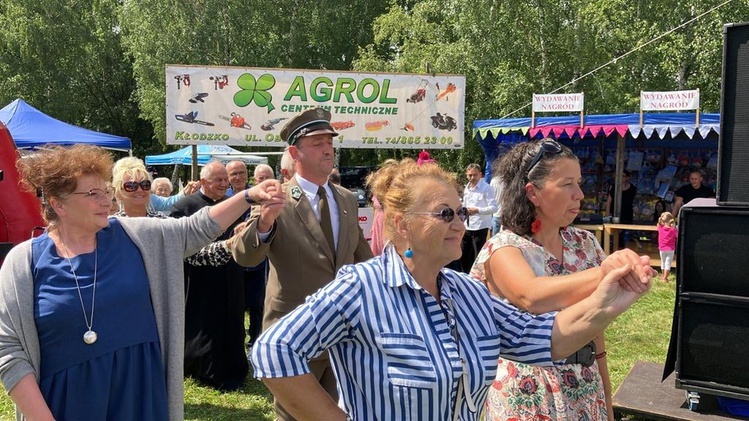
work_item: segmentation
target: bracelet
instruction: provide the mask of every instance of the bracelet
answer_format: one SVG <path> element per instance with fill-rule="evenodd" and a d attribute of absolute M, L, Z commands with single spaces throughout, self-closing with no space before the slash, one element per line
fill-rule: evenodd
<path fill-rule="evenodd" d="M 249 195 L 249 189 L 245 189 L 244 192 L 244 198 L 247 203 L 251 205 L 253 205 L 257 204 Z"/>
<path fill-rule="evenodd" d="M 607 353 L 606 351 L 602 351 L 602 352 L 595 355 L 595 359 L 597 360 L 606 357 Z"/>

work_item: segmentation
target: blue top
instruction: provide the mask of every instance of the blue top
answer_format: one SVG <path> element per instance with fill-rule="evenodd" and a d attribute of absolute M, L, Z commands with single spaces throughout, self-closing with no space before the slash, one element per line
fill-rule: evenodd
<path fill-rule="evenodd" d="M 118 220 L 110 219 L 110 226 L 97 233 L 97 252 L 83 254 L 70 259 L 77 275 L 87 316 L 91 320 L 94 268 L 96 264 L 96 295 L 92 330 L 98 334 L 98 341 L 88 346 L 82 339 L 87 329 L 74 277 L 67 259 L 60 257 L 54 244 L 47 233 L 33 240 L 35 297 L 35 317 L 41 349 L 40 387 L 42 394 L 56 419 L 95 420 L 133 419 L 146 420 L 168 419 L 165 374 L 161 358 L 158 335 L 145 268 L 140 252 L 123 230 Z"/>
<path fill-rule="evenodd" d="M 550 342 L 555 312 L 536 316 L 521 311 L 491 295 L 484 285 L 464 274 L 444 268 L 439 277 L 440 303 L 414 280 L 393 247 L 389 245 L 382 255 L 359 264 L 342 267 L 335 280 L 323 288 L 265 332 L 255 343 L 251 357 L 256 378 L 271 378 L 300 375 L 311 372 L 306 361 L 328 349 L 337 380 L 341 406 L 352 420 L 450 420 L 462 371 L 461 357 L 467 361 L 466 393 L 470 393 L 479 411 L 471 412 L 463 397 L 459 411 L 462 420 L 477 420 L 489 389 L 495 377 L 499 355 L 534 364 L 551 365 Z M 459 349 L 451 331 L 456 326 Z"/>

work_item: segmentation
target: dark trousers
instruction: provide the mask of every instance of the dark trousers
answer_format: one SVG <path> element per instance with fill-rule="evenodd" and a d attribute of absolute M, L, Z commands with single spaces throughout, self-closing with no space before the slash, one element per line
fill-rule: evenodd
<path fill-rule="evenodd" d="M 254 268 L 244 271 L 244 287 L 245 309 L 248 313 L 249 317 L 249 323 L 248 334 L 250 347 L 262 332 L 262 324 L 266 284 L 267 264 L 261 264 Z"/>
<path fill-rule="evenodd" d="M 462 240 L 462 255 L 460 260 L 463 272 L 469 273 L 472 267 L 477 255 L 487 240 L 488 228 L 476 230 L 466 230 L 465 234 Z"/>

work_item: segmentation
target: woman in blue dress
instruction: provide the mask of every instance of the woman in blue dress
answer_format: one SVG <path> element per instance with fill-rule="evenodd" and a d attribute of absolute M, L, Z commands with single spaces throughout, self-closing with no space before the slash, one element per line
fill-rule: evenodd
<path fill-rule="evenodd" d="M 113 191 L 107 186 L 113 162 L 108 152 L 96 147 L 79 145 L 71 148 L 51 148 L 19 161 L 18 166 L 25 186 L 43 193 L 42 211 L 48 226 L 44 234 L 17 246 L 9 254 L 0 272 L 0 376 L 15 405 L 18 419 L 61 420 L 183 420 L 184 291 L 181 259 L 194 253 L 221 233 L 248 208 L 250 202 L 283 203 L 283 194 L 277 181 L 270 180 L 191 217 L 177 220 L 153 218 L 108 218 Z"/>

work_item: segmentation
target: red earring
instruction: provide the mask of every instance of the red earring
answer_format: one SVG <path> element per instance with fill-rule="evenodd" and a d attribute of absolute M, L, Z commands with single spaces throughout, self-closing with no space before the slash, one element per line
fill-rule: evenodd
<path fill-rule="evenodd" d="M 540 220 L 536 219 L 533 220 L 531 227 L 531 232 L 534 234 L 536 234 L 540 232 L 541 230 L 542 224 Z"/>

